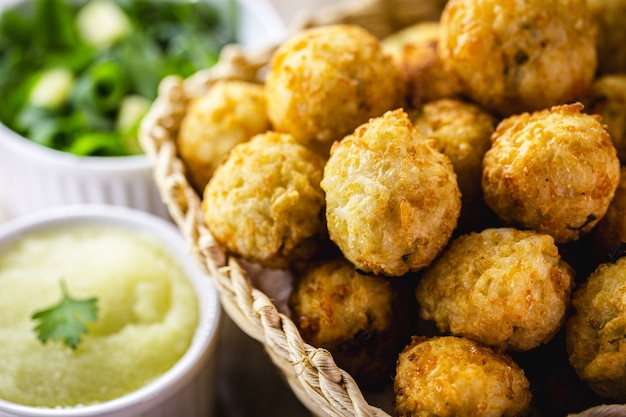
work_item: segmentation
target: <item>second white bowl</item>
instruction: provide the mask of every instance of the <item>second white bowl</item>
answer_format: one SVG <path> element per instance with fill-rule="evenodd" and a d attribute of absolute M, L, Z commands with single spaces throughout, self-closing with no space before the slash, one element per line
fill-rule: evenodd
<path fill-rule="evenodd" d="M 214 414 L 216 386 L 216 348 L 221 315 L 221 309 L 217 292 L 211 280 L 199 270 L 196 263 L 189 254 L 189 249 L 179 232 L 171 222 L 138 210 L 121 207 L 94 205 L 74 205 L 47 209 L 12 220 L 0 226 L 0 248 L 7 248 L 24 242 L 30 235 L 82 226 L 116 228 L 153 239 L 160 243 L 182 269 L 189 280 L 197 297 L 198 305 L 198 323 L 190 344 L 183 356 L 168 370 L 144 386 L 130 393 L 105 402 L 81 406 L 61 408 L 46 408 L 22 405 L 0 399 L 0 416 L 23 417 L 208 417 Z M 145 352 L 151 356 L 155 352 Z"/>

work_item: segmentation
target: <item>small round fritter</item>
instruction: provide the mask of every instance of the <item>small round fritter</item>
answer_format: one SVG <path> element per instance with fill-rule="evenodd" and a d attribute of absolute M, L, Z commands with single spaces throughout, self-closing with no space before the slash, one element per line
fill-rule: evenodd
<path fill-rule="evenodd" d="M 509 228 L 489 228 L 479 232 L 474 232 L 460 236 L 451 242 L 438 259 L 424 271 L 416 289 L 420 317 L 425 320 L 433 320 L 440 331 L 469 338 L 502 350 L 525 351 L 550 341 L 563 324 L 570 297 L 574 271 L 561 257 L 552 237 L 532 231 Z"/>
<path fill-rule="evenodd" d="M 621 168 L 619 185 L 605 215 L 591 232 L 594 251 L 598 260 L 605 261 L 610 254 L 623 242 L 626 242 L 626 167 Z"/>
<path fill-rule="evenodd" d="M 622 403 L 626 401 L 626 324 L 626 258 L 622 257 L 615 262 L 601 264 L 574 293 L 572 299 L 574 311 L 567 320 L 566 331 L 566 343 L 569 361 L 580 377 L 595 393 L 604 398 Z"/>
<path fill-rule="evenodd" d="M 235 146 L 224 163 L 219 166 L 205 189 L 202 207 L 204 218 L 215 240 L 235 255 L 270 268 L 285 268 L 293 261 L 307 258 L 314 255 L 320 243 L 327 237 L 323 216 L 324 194 L 320 186 L 325 161 L 322 157 L 300 144 L 290 135 L 269 131 L 255 136 L 249 141 Z"/>
<path fill-rule="evenodd" d="M 582 101 L 585 106 L 585 112 L 592 114 L 597 114 L 602 117 L 602 121 L 605 125 L 618 152 L 618 157 L 622 164 L 626 164 L 626 73 L 624 74 L 606 75 L 596 79 L 592 84 L 585 94 Z M 626 0 L 624 4 L 626 7 Z M 624 52 L 626 55 L 626 48 Z"/>
<path fill-rule="evenodd" d="M 598 30 L 597 42 L 598 60 L 598 70 L 600 74 L 609 74 L 626 73 L 626 26 L 624 23 L 624 16 L 626 16 L 626 2 L 622 0 L 587 0 L 588 6 L 596 22 Z"/>
<path fill-rule="evenodd" d="M 385 111 L 401 107 L 404 98 L 403 85 L 399 71 L 388 56 L 383 52 L 379 40 L 363 28 L 355 25 L 330 25 L 307 29 L 296 34 L 281 44 L 272 57 L 266 80 L 266 88 L 268 95 L 268 113 L 275 130 L 292 134 L 298 141 L 326 154 L 335 140 L 339 140 L 372 117 L 381 116 Z"/>
<path fill-rule="evenodd" d="M 458 228 L 469 229 L 483 217 L 485 211 L 481 188 L 482 162 L 484 154 L 491 146 L 491 136 L 495 129 L 496 119 L 488 112 L 474 104 L 451 98 L 444 98 L 424 104 L 419 110 L 413 122 L 423 136 L 436 140 L 438 149 L 450 159 L 454 168 L 462 197 L 462 209 Z"/>
<path fill-rule="evenodd" d="M 398 417 L 499 417 L 504 416 L 511 417 L 528 415 L 532 397 L 529 382 L 524 372 L 507 354 L 495 351 L 490 348 L 472 340 L 451 336 L 427 338 L 415 336 L 398 357 L 394 382 L 394 415 Z"/>
<path fill-rule="evenodd" d="M 409 108 L 415 108 L 427 102 L 446 97 L 455 97 L 461 93 L 460 83 L 451 73 L 444 68 L 437 51 L 439 39 L 439 21 L 423 21 L 396 32 L 383 39 L 381 43 L 384 51 L 392 57 L 394 63 L 399 69 L 405 83 L 406 103 Z"/>
<path fill-rule="evenodd" d="M 224 156 L 236 145 L 246 141 L 256 134 L 265 132 L 271 128 L 267 113 L 266 98 L 264 86 L 248 82 L 232 80 L 218 81 L 208 92 L 192 100 L 188 106 L 177 137 L 177 147 L 180 156 L 187 169 L 187 175 L 195 189 L 201 193 Z"/>
<path fill-rule="evenodd" d="M 505 223 L 535 230 L 552 235 L 558 243 L 574 241 L 590 231 L 604 215 L 618 185 L 620 172 L 620 165 L 616 150 L 608 133 L 597 115 L 590 115 L 579 112 L 584 107 L 579 103 L 512 116 L 500 122 L 492 138 L 492 147 L 487 151 L 483 160 L 482 187 L 486 203 Z"/>
<path fill-rule="evenodd" d="M 410 271 L 417 271 L 428 265 L 447 243 L 456 227 L 461 208 L 460 193 L 452 164 L 447 156 L 437 150 L 434 141 L 423 138 L 403 110 L 395 110 L 373 119 L 357 128 L 353 134 L 334 144 L 325 168 L 321 185 L 326 194 L 326 216 L 329 235 L 347 259 L 362 271 L 400 277 Z"/>
<path fill-rule="evenodd" d="M 578 100 L 590 84 L 595 74 L 597 63 L 595 23 L 586 5 L 586 0 L 526 0 L 513 2 L 506 0 L 452 0 L 447 3 L 440 19 L 441 33 L 438 52 L 445 66 L 461 80 L 463 90 L 471 99 L 503 117 L 528 111 L 534 111 Z"/>
<path fill-rule="evenodd" d="M 360 273 L 353 265 L 342 257 L 336 257 L 331 259 L 312 262 L 305 267 L 300 266 L 295 274 L 294 287 L 289 300 L 289 305 L 293 319 L 305 341 L 314 346 L 328 349 L 338 366 L 350 373 L 361 387 L 376 388 L 388 382 L 391 376 L 397 355 L 408 338 L 410 331 L 407 320 L 410 300 L 407 296 L 406 280 L 392 280 L 386 277 Z"/>

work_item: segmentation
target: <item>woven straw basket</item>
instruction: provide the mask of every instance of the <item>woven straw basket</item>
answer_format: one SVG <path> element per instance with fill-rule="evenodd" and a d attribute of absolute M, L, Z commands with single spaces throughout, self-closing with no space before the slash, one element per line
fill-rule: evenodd
<path fill-rule="evenodd" d="M 214 240 L 204 222 L 201 206 L 201 198 L 187 180 L 183 163 L 178 157 L 175 139 L 189 100 L 206 92 L 219 79 L 235 79 L 263 82 L 263 71 L 277 45 L 262 50 L 246 51 L 238 45 L 229 45 L 223 49 L 218 62 L 214 67 L 200 71 L 185 79 L 173 76 L 165 78 L 161 83 L 158 96 L 142 124 L 140 132 L 140 143 L 153 163 L 155 181 L 172 218 L 185 237 L 198 264 L 215 283 L 224 309 L 230 317 L 246 334 L 262 343 L 271 360 L 279 369 L 297 397 L 313 414 L 321 416 L 389 416 L 386 411 L 369 403 L 352 377 L 336 365 L 328 350 L 313 347 L 304 342 L 295 324 L 274 303 L 274 299 L 256 286 L 249 269 L 238 259 L 227 254 Z M 313 14 L 298 15 L 290 28 L 291 33 L 310 27 L 336 23 L 353 23 L 363 26 L 380 38 L 412 23 L 438 19 L 445 0 L 353 0 L 319 10 Z M 597 406 L 576 416 L 582 417 L 626 416 L 626 405 Z"/>

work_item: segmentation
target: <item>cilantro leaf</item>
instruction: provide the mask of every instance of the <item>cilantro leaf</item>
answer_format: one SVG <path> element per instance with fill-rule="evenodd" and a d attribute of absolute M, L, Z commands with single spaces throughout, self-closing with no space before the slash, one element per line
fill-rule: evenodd
<path fill-rule="evenodd" d="M 35 312 L 30 318 L 39 322 L 34 329 L 37 334 L 39 340 L 44 344 L 50 339 L 62 342 L 75 351 L 81 340 L 82 335 L 88 332 L 86 325 L 89 322 L 96 322 L 98 314 L 97 298 L 92 298 L 80 300 L 72 298 L 69 294 L 63 280 L 61 286 L 63 297 L 61 301 L 55 306 Z"/>

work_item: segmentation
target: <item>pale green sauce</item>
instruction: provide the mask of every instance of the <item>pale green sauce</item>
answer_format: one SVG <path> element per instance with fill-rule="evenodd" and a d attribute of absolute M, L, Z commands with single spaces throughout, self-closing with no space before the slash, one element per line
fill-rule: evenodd
<path fill-rule="evenodd" d="M 24 405 L 48 407 L 68 407 L 97 403 L 116 398 L 140 388 L 172 367 L 189 348 L 198 320 L 197 298 L 183 270 L 163 244 L 154 238 L 111 227 L 84 226 L 29 235 L 11 246 L 0 250 L 0 398 Z M 55 340 L 42 345 L 33 330 L 35 324 L 30 317 L 35 311 L 55 305 L 61 298 L 60 278 L 65 280 L 69 294 L 75 298 L 98 297 L 99 320 L 89 325 L 89 332 L 75 351 Z"/>

